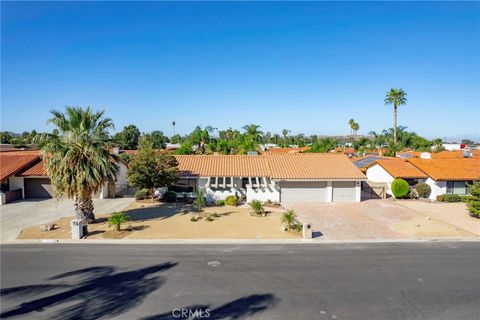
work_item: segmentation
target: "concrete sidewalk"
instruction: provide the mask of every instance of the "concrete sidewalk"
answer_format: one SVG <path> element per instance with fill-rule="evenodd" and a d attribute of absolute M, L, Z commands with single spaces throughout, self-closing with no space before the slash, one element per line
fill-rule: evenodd
<path fill-rule="evenodd" d="M 0 228 L 1 232 L 0 239 L 2 243 L 15 240 L 20 232 L 25 228 L 54 221 L 62 217 L 74 215 L 73 200 L 69 199 L 58 200 L 52 199 L 44 199 L 40 200 L 23 200 L 7 204 L 0 207 Z M 94 199 L 95 214 L 105 213 L 109 213 L 122 210 L 128 206 L 135 199 L 129 198 L 120 198 L 116 199 Z"/>

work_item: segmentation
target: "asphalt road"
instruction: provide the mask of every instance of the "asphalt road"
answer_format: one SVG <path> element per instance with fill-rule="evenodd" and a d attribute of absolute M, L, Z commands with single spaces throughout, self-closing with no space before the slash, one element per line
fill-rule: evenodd
<path fill-rule="evenodd" d="M 7 319 L 187 319 L 190 311 L 190 319 L 224 319 L 427 319 L 480 319 L 480 243 L 451 243 L 330 244 L 244 245 L 69 245 L 63 244 L 35 245 L 6 245 L 1 247 L 1 317 Z"/>

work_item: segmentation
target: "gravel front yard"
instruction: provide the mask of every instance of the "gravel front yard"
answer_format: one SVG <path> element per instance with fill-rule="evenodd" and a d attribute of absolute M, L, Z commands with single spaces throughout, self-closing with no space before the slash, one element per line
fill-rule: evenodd
<path fill-rule="evenodd" d="M 131 220 L 122 226 L 123 231 L 117 233 L 107 222 L 109 215 L 97 215 L 98 222 L 89 225 L 89 239 L 119 238 L 128 239 L 297 239 L 301 238 L 301 232 L 292 231 L 286 232 L 282 230 L 282 225 L 280 221 L 283 210 L 279 209 L 265 208 L 270 213 L 265 217 L 251 216 L 251 210 L 247 208 L 223 206 L 205 208 L 202 217 L 211 216 L 213 221 L 200 220 L 195 222 L 189 221 L 193 216 L 192 206 L 186 204 L 154 203 L 145 201 L 132 203 L 124 212 L 130 216 Z M 54 222 L 59 228 L 51 231 L 40 231 L 39 226 L 27 228 L 20 234 L 19 239 L 71 239 L 69 224 L 73 217 L 64 217 Z"/>

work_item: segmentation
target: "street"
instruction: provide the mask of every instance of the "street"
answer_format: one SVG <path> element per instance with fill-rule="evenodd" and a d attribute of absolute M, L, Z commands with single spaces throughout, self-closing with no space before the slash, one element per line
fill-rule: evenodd
<path fill-rule="evenodd" d="M 162 245 L 130 244 L 126 245 L 78 244 L 1 245 L 1 318 L 10 319 L 281 319 L 443 319 L 480 319 L 480 242 L 426 242 L 425 243 L 289 244 Z"/>

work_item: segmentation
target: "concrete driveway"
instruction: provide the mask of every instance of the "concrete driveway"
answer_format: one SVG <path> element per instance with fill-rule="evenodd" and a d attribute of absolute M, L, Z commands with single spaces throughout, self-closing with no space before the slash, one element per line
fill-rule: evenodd
<path fill-rule="evenodd" d="M 15 240 L 20 232 L 24 229 L 32 226 L 47 223 L 56 220 L 61 217 L 74 215 L 73 200 L 69 199 L 60 200 L 50 199 L 41 199 L 36 200 L 24 200 L 15 202 L 0 206 L 0 225 L 1 233 L 0 240 L 2 243 Z M 116 199 L 94 199 L 95 214 L 105 213 L 109 213 L 122 210 L 135 200 L 132 198 L 120 198 Z"/>
<path fill-rule="evenodd" d="M 289 204 L 286 209 L 293 209 L 299 221 L 312 223 L 316 239 L 339 240 L 378 239 L 396 239 L 460 237 L 470 237 L 475 235 L 452 223 L 433 218 L 415 210 L 390 200 L 369 200 L 358 203 L 349 203 Z"/>

